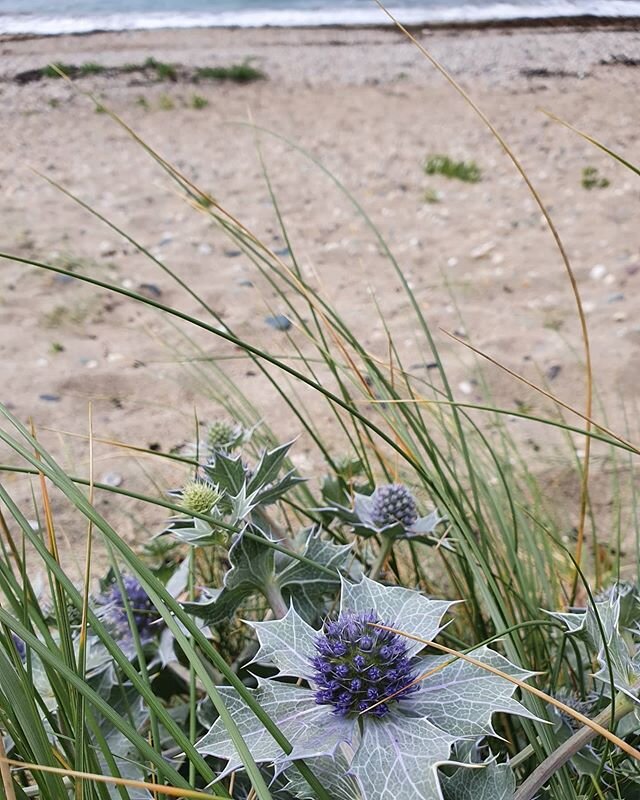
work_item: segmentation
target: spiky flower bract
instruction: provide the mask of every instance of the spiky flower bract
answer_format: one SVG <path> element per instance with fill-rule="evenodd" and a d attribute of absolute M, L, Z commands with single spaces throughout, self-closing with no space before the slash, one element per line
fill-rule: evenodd
<path fill-rule="evenodd" d="M 377 487 L 372 495 L 371 510 L 371 518 L 377 527 L 382 528 L 398 524 L 402 525 L 407 530 L 414 525 L 418 518 L 417 504 L 413 496 L 407 487 L 401 484 L 388 484 Z"/>
<path fill-rule="evenodd" d="M 221 498 L 221 493 L 211 483 L 196 479 L 189 482 L 183 487 L 181 495 L 181 505 L 187 511 L 202 514 L 207 514 L 217 505 Z"/>
<path fill-rule="evenodd" d="M 219 693 L 256 762 L 271 763 L 278 774 L 298 759 L 333 758 L 344 746 L 349 753 L 346 776 L 358 784 L 360 795 L 367 800 L 387 800 L 389 787 L 403 786 L 402 800 L 442 800 L 437 767 L 448 760 L 455 740 L 492 735 L 491 716 L 496 711 L 528 715 L 526 709 L 513 699 L 514 685 L 467 662 L 419 654 L 425 645 L 415 637 L 431 642 L 442 629 L 442 618 L 452 603 L 428 598 L 407 588 L 383 586 L 364 577 L 358 584 L 343 582 L 339 614 L 319 632 L 305 622 L 292 607 L 282 619 L 253 623 L 261 646 L 255 658 L 278 669 L 276 679 L 259 679 L 254 697 L 293 746 L 286 754 L 233 687 L 220 687 Z M 242 760 L 223 722 L 219 718 L 196 746 L 201 753 L 224 759 L 229 763 L 219 778 L 242 767 Z M 472 653 L 476 659 L 524 680 L 531 675 L 483 646 Z M 411 691 L 410 686 L 415 676 L 422 676 L 419 691 Z M 294 684 L 277 679 L 281 677 L 299 678 L 305 683 Z"/>
<path fill-rule="evenodd" d="M 420 688 L 413 682 L 416 676 L 408 656 L 407 640 L 395 633 L 375 626 L 380 620 L 374 611 L 359 614 L 347 613 L 326 624 L 324 630 L 317 638 L 315 644 L 317 654 L 313 659 L 316 704 L 330 704 L 338 715 L 345 715 L 352 713 L 367 713 L 383 718 L 389 711 L 389 706 L 407 694 Z"/>

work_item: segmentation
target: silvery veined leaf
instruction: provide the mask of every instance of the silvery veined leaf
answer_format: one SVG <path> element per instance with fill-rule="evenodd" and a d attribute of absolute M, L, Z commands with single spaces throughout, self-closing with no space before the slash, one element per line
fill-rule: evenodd
<path fill-rule="evenodd" d="M 509 764 L 492 761 L 482 767 L 477 766 L 465 767 L 458 769 L 450 776 L 442 776 L 441 781 L 445 800 L 513 800 L 516 787 L 515 777 Z"/>
<path fill-rule="evenodd" d="M 278 620 L 249 623 L 256 631 L 260 645 L 260 649 L 252 661 L 273 665 L 280 671 L 278 675 L 303 678 L 312 678 L 314 671 L 311 661 L 316 652 L 314 644 L 319 633 L 310 626 L 291 607 L 284 618 Z"/>
<path fill-rule="evenodd" d="M 284 557 L 284 565 L 278 571 L 277 580 L 286 600 L 293 604 L 300 615 L 308 621 L 316 621 L 323 612 L 323 599 L 325 595 L 336 590 L 340 583 L 340 571 L 347 572 L 352 579 L 359 579 L 362 574 L 360 563 L 353 557 L 351 545 L 336 545 L 321 538 L 320 533 L 314 528 L 303 530 L 304 548 L 302 554 L 307 558 L 320 565 L 335 570 L 335 578 L 323 570 L 290 557 Z"/>
<path fill-rule="evenodd" d="M 433 640 L 442 628 L 441 619 L 454 603 L 449 601 L 430 599 L 415 591 L 401 587 L 384 586 L 365 577 L 358 583 L 352 584 L 342 580 L 341 614 L 346 611 L 367 612 L 373 609 L 382 622 L 405 633 L 429 640 Z M 414 655 L 425 647 L 423 643 L 407 639 L 408 654 Z"/>
<path fill-rule="evenodd" d="M 234 689 L 230 687 L 221 687 L 219 691 L 226 707 L 232 716 L 255 761 L 274 765 L 277 772 L 282 771 L 293 759 L 332 755 L 340 744 L 352 740 L 357 722 L 354 718 L 337 717 L 328 706 L 315 705 L 311 690 L 294 685 L 267 680 L 260 681 L 257 689 L 251 691 L 254 698 L 262 707 L 293 746 L 292 753 L 286 754 Z M 222 722 L 218 719 L 209 731 L 196 744 L 196 748 L 200 753 L 217 757 L 229 761 L 220 778 L 243 766 L 234 744 Z"/>
<path fill-rule="evenodd" d="M 502 712 L 536 719 L 524 706 L 512 697 L 517 687 L 511 682 L 462 659 L 453 660 L 453 656 L 428 656 L 421 659 L 418 669 L 419 674 L 427 674 L 426 678 L 420 681 L 420 689 L 404 701 L 407 708 L 420 716 L 424 716 L 444 731 L 459 737 L 489 735 L 494 734 L 491 722 L 493 713 Z M 525 680 L 535 674 L 516 666 L 496 652 L 485 646 L 471 652 L 469 656 L 520 680 Z M 443 664 L 447 665 L 436 672 L 431 671 Z"/>
<path fill-rule="evenodd" d="M 363 800 L 359 785 L 353 775 L 349 774 L 349 767 L 353 754 L 348 746 L 342 745 L 337 750 L 334 757 L 321 757 L 307 760 L 307 765 L 329 795 L 332 800 Z M 295 768 L 289 768 L 285 774 L 289 780 L 284 789 L 301 800 L 315 800 L 316 796 L 307 782 Z"/>
<path fill-rule="evenodd" d="M 366 800 L 387 800 L 392 797 L 396 800 L 443 800 L 437 772 L 438 766 L 449 761 L 451 747 L 456 738 L 431 724 L 428 720 L 396 714 L 391 714 L 383 719 L 367 718 L 363 727 L 363 739 L 355 754 L 350 771 L 357 779 Z"/>

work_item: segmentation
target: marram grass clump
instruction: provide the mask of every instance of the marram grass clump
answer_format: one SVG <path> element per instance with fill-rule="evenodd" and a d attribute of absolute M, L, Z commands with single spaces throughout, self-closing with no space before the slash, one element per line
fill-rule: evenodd
<path fill-rule="evenodd" d="M 0 607 L 0 721 L 9 757 L 19 763 L 43 760 L 37 737 L 64 751 L 72 763 L 86 759 L 86 771 L 111 776 L 126 761 L 126 778 L 153 785 L 185 786 L 214 781 L 220 793 L 252 792 L 279 800 L 319 797 L 387 800 L 390 791 L 407 800 L 467 800 L 472 797 L 513 798 L 514 786 L 531 772 L 530 742 L 549 736 L 546 760 L 569 765 L 566 786 L 573 793 L 606 752 L 602 739 L 569 750 L 582 731 L 576 715 L 606 713 L 611 693 L 617 693 L 619 736 L 613 741 L 632 750 L 636 737 L 634 691 L 640 680 L 640 594 L 634 585 L 617 583 L 597 596 L 595 605 L 552 614 L 555 635 L 546 642 L 558 670 L 552 695 L 546 673 L 533 671 L 525 650 L 520 655 L 508 633 L 481 638 L 470 625 L 465 606 L 443 598 L 438 587 L 420 587 L 422 569 L 437 577 L 441 560 L 455 576 L 462 553 L 457 535 L 446 549 L 441 544 L 451 520 L 436 509 L 424 514 L 428 493 L 423 491 L 419 505 L 406 483 L 368 483 L 364 465 L 342 459 L 325 478 L 316 497 L 290 462 L 291 443 L 256 447 L 244 426 L 220 421 L 208 426 L 206 446 L 181 489 L 169 492 L 180 512 L 158 528 L 161 541 L 174 541 L 175 547 L 146 547 L 150 561 L 139 558 L 96 511 L 92 523 L 109 544 L 113 562 L 98 591 L 85 595 L 63 580 L 44 615 L 30 587 L 31 618 L 25 618 L 21 582 L 30 580 L 22 564 L 1 563 L 0 579 L 8 601 Z M 608 751 L 614 766 L 600 778 L 604 800 L 631 799 L 637 786 L 633 759 L 627 751 Z M 93 716 L 69 714 L 70 675 Z M 21 529 L 34 550 L 51 563 L 37 532 L 27 524 Z M 37 785 L 39 794 L 49 800 L 66 795 L 60 786 Z M 28 790 L 41 776 L 14 771 L 12 779 Z M 606 650 L 624 669 L 610 685 Z M 343 493 L 346 478 L 358 480 L 361 493 Z M 547 704 L 527 694 L 536 681 Z M 578 669 L 584 702 L 571 684 Z M 385 559 L 389 560 L 383 583 L 376 578 Z M 416 569 L 412 576 L 406 556 L 413 551 Z M 139 796 L 123 784 L 124 800 Z M 486 625 L 491 618 L 473 599 Z M 42 452 L 47 469 L 54 462 Z M 61 490 L 73 492 L 62 479 Z"/>

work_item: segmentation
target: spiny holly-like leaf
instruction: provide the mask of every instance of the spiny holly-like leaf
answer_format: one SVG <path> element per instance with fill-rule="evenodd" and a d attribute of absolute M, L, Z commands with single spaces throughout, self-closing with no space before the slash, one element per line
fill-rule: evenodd
<path fill-rule="evenodd" d="M 603 640 L 598 619 L 604 630 L 606 639 L 609 640 L 618 635 L 619 611 L 619 601 L 615 598 L 609 598 L 595 603 L 595 607 L 590 606 L 580 613 L 572 612 L 568 613 L 550 612 L 551 616 L 555 617 L 565 624 L 570 635 L 575 635 L 581 638 L 597 651 L 601 648 Z"/>
<path fill-rule="evenodd" d="M 214 626 L 231 617 L 246 595 L 244 589 L 226 591 L 222 589 L 203 588 L 199 601 L 191 602 L 183 602 L 182 606 L 186 612 L 200 619 L 207 625 Z"/>
<path fill-rule="evenodd" d="M 392 797 L 396 800 L 442 800 L 437 771 L 438 765 L 447 762 L 455 738 L 435 727 L 426 719 L 413 718 L 398 714 L 383 719 L 367 718 L 361 743 L 351 765 L 351 771 L 358 781 L 365 800 L 387 800 Z"/>
<path fill-rule="evenodd" d="M 202 618 L 207 624 L 212 625 L 230 617 L 247 596 L 262 589 L 273 582 L 275 573 L 273 549 L 263 545 L 257 540 L 240 535 L 236 539 L 229 552 L 231 567 L 226 573 L 222 590 L 214 591 L 209 590 L 204 600 L 197 603 L 184 603 L 183 607 L 190 613 Z M 261 536 L 255 528 L 256 535 Z"/>
<path fill-rule="evenodd" d="M 351 545 L 337 545 L 322 539 L 319 532 L 314 527 L 303 531 L 301 538 L 305 539 L 303 555 L 314 562 L 328 568 L 336 569 L 334 579 L 323 570 L 316 569 L 311 565 L 293 558 L 289 559 L 289 563 L 281 570 L 278 576 L 278 582 L 281 588 L 296 584 L 307 584 L 314 583 L 324 586 L 334 583 L 339 586 L 340 581 L 339 570 L 345 568 L 350 557 Z"/>
<path fill-rule="evenodd" d="M 450 776 L 443 776 L 441 780 L 445 800 L 513 800 L 516 786 L 515 776 L 509 764 L 499 764 L 492 762 L 482 767 L 469 767 L 458 769 Z"/>
<path fill-rule="evenodd" d="M 280 480 L 259 490 L 254 493 L 257 503 L 264 505 L 270 505 L 295 486 L 305 481 L 306 479 L 296 475 L 293 470 L 284 475 Z"/>
<path fill-rule="evenodd" d="M 420 690 L 403 700 L 406 708 L 422 717 L 426 717 L 435 725 L 451 734 L 459 737 L 489 735 L 494 732 L 490 721 L 494 712 L 502 712 L 535 718 L 512 696 L 517 687 L 511 682 L 462 659 L 452 660 L 452 656 L 428 656 L 421 660 L 418 669 L 420 674 L 428 673 L 442 664 L 448 665 L 420 681 Z M 521 669 L 496 652 L 486 647 L 481 647 L 469 654 L 473 658 L 522 681 L 536 674 Z"/>
<path fill-rule="evenodd" d="M 240 455 L 233 456 L 222 451 L 217 451 L 212 459 L 208 464 L 204 466 L 204 472 L 213 483 L 230 494 L 235 496 L 239 493 L 245 484 L 246 470 Z"/>
<path fill-rule="evenodd" d="M 263 451 L 260 459 L 253 472 L 248 487 L 250 492 L 254 492 L 259 490 L 263 487 L 275 482 L 288 452 L 292 446 L 294 442 L 292 441 L 277 447 L 270 451 Z"/>
<path fill-rule="evenodd" d="M 301 538 L 306 538 L 303 555 L 317 564 L 335 570 L 333 577 L 325 571 L 290 557 L 278 574 L 278 583 L 286 599 L 293 604 L 300 615 L 306 620 L 312 622 L 318 619 L 324 611 L 323 598 L 338 587 L 340 583 L 340 570 L 347 571 L 352 579 L 359 579 L 362 574 L 360 564 L 353 558 L 350 545 L 336 545 L 320 538 L 319 532 L 312 528 L 304 531 Z"/>
<path fill-rule="evenodd" d="M 324 757 L 309 759 L 307 764 L 317 779 L 327 792 L 332 800 L 363 800 L 360 789 L 354 777 L 348 773 L 351 754 L 343 752 L 347 748 L 339 747 L 334 757 Z M 286 771 L 286 776 L 289 780 L 285 788 L 287 792 L 302 800 L 315 800 L 316 796 L 306 781 L 297 770 L 292 768 Z"/>
<path fill-rule="evenodd" d="M 253 661 L 269 664 L 277 667 L 280 675 L 304 678 L 309 678 L 313 676 L 314 670 L 311 660 L 315 654 L 314 643 L 318 634 L 291 607 L 285 617 L 279 620 L 251 623 L 257 632 L 260 648 Z"/>
<path fill-rule="evenodd" d="M 582 638 L 596 654 L 600 669 L 594 674 L 597 679 L 610 686 L 612 671 L 614 684 L 617 688 L 636 700 L 637 694 L 637 682 L 640 677 L 640 654 L 629 633 L 623 634 L 620 624 L 620 596 L 617 592 L 610 594 L 586 609 L 583 613 L 551 613 L 555 617 L 561 620 L 567 627 L 568 634 Z"/>
<path fill-rule="evenodd" d="M 256 762 L 273 764 L 279 772 L 293 759 L 332 755 L 340 744 L 351 741 L 355 732 L 356 720 L 335 716 L 329 707 L 316 705 L 312 692 L 308 689 L 273 681 L 263 681 L 251 694 L 276 724 L 282 733 L 293 745 L 293 752 L 287 756 L 235 690 L 229 687 L 221 687 L 219 691 L 225 704 L 250 750 Z M 233 742 L 219 718 L 210 730 L 195 746 L 200 753 L 214 756 L 229 761 L 220 778 L 243 766 Z"/>
<path fill-rule="evenodd" d="M 406 633 L 428 640 L 434 639 L 442 628 L 441 619 L 453 603 L 448 601 L 430 599 L 414 591 L 400 587 L 391 587 L 383 586 L 365 577 L 360 583 L 352 584 L 343 581 L 342 592 L 341 611 L 367 612 L 374 609 L 382 623 Z M 422 643 L 407 639 L 408 655 L 414 655 L 425 647 Z"/>

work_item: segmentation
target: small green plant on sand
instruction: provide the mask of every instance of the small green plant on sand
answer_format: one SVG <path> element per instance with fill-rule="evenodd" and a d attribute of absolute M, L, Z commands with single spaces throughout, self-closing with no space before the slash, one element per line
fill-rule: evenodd
<path fill-rule="evenodd" d="M 581 182 L 583 189 L 590 190 L 596 188 L 605 188 L 609 186 L 610 182 L 607 178 L 600 175 L 599 171 L 596 167 L 588 166 L 583 168 Z"/>
<path fill-rule="evenodd" d="M 175 82 L 177 79 L 177 72 L 175 66 L 168 63 L 159 61 L 153 57 L 148 57 L 142 65 L 143 69 L 151 70 L 155 71 L 157 79 L 161 81 L 171 81 Z M 135 65 L 128 65 L 133 69 L 140 69 Z"/>
<path fill-rule="evenodd" d="M 455 161 L 446 155 L 438 154 L 429 157 L 426 161 L 424 167 L 425 174 L 432 175 L 439 174 L 448 178 L 457 179 L 466 182 L 475 183 L 480 181 L 482 176 L 481 171 L 477 164 L 473 161 Z"/>
<path fill-rule="evenodd" d="M 208 104 L 208 100 L 200 95 L 194 94 L 191 99 L 190 104 L 193 109 L 199 110 L 205 108 Z"/>
<path fill-rule="evenodd" d="M 145 96 L 140 95 L 136 100 L 136 105 L 145 110 L 149 110 L 150 106 L 148 101 Z"/>
<path fill-rule="evenodd" d="M 201 67 L 196 70 L 195 77 L 196 81 L 214 80 L 219 81 L 229 81 L 239 83 L 247 83 L 259 80 L 265 79 L 266 75 L 260 70 L 252 66 L 248 59 L 241 63 L 228 66 L 206 67 Z"/>
<path fill-rule="evenodd" d="M 423 198 L 426 203 L 432 204 L 439 203 L 441 199 L 441 197 L 438 191 L 431 187 L 429 187 L 425 190 Z"/>
<path fill-rule="evenodd" d="M 80 77 L 105 73 L 106 67 L 95 62 L 87 62 L 80 65 L 69 64 L 62 62 L 55 62 L 44 67 L 41 71 L 42 77 L 49 78 L 59 78 L 64 76 L 61 73 L 70 77 Z"/>
<path fill-rule="evenodd" d="M 166 94 L 162 94 L 159 99 L 159 108 L 164 111 L 169 111 L 175 109 L 175 104 L 173 100 L 170 96 Z"/>

